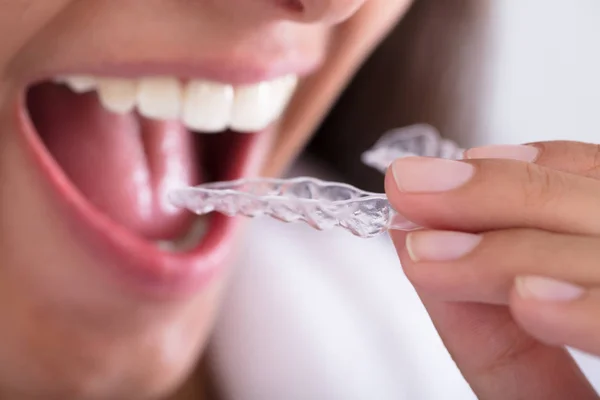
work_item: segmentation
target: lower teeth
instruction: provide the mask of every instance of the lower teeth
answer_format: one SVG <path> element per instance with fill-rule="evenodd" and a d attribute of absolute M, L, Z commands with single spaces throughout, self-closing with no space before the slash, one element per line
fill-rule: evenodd
<path fill-rule="evenodd" d="M 178 239 L 159 241 L 155 242 L 156 246 L 162 251 L 174 253 L 182 253 L 190 251 L 196 248 L 202 240 L 208 231 L 210 219 L 210 215 L 205 215 L 196 219 L 188 231 Z"/>

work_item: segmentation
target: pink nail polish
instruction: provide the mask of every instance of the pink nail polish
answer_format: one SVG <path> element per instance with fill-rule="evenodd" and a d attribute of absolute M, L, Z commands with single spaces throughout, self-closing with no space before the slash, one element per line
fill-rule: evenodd
<path fill-rule="evenodd" d="M 443 159 L 419 157 L 410 157 L 394 161 L 392 166 L 392 170 L 394 178 L 399 190 L 405 192 L 419 192 L 423 193 L 434 192 L 442 192 L 455 189 L 463 185 L 469 181 L 474 174 L 474 167 L 467 163 L 458 161 Z"/>
<path fill-rule="evenodd" d="M 536 146 L 520 145 L 496 145 L 492 146 L 477 147 L 467 150 L 464 155 L 466 159 L 507 159 L 528 162 L 535 162 L 539 154 L 539 150 Z"/>
<path fill-rule="evenodd" d="M 517 292 L 522 298 L 541 301 L 562 302 L 567 302 L 575 300 L 581 297 L 585 294 L 585 289 L 577 285 L 550 278 L 529 276 L 527 277 L 518 277 L 515 284 Z"/>
<path fill-rule="evenodd" d="M 414 262 L 425 261 L 451 261 L 459 259 L 465 256 L 474 250 L 482 240 L 482 236 L 473 234 L 457 232 L 443 231 L 421 231 L 407 234 L 406 245 L 409 255 Z"/>

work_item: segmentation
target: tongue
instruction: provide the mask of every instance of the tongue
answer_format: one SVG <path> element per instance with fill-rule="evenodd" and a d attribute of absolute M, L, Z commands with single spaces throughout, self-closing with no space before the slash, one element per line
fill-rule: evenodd
<path fill-rule="evenodd" d="M 193 134 L 189 132 L 178 122 L 162 122 L 146 120 L 133 113 L 126 115 L 116 115 L 103 109 L 94 93 L 79 95 L 57 85 L 47 84 L 32 89 L 29 98 L 29 108 L 32 120 L 51 154 L 74 184 L 91 203 L 118 223 L 141 236 L 153 240 L 173 239 L 182 235 L 188 230 L 193 220 L 192 214 L 173 208 L 168 202 L 167 195 L 170 188 L 200 183 L 199 162 Z"/>

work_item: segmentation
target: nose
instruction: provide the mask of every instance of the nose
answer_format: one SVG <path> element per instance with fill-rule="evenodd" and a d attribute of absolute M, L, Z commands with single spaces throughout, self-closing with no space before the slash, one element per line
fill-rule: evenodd
<path fill-rule="evenodd" d="M 338 23 L 348 18 L 358 10 L 367 0 L 268 0 L 289 18 L 300 22 L 311 23 L 324 23 L 331 24 Z"/>

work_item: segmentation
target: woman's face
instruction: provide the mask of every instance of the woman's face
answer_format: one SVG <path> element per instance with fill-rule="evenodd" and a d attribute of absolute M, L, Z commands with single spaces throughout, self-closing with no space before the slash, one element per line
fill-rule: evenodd
<path fill-rule="evenodd" d="M 12 0 L 0 2 L 0 319 L 0 398 L 19 398 L 137 398 L 168 393 L 185 379 L 202 351 L 218 309 L 219 297 L 240 228 L 238 220 L 216 216 L 197 218 L 168 204 L 167 193 L 171 188 L 214 180 L 228 180 L 258 174 L 277 174 L 297 153 L 362 60 L 402 13 L 410 0 Z"/>

